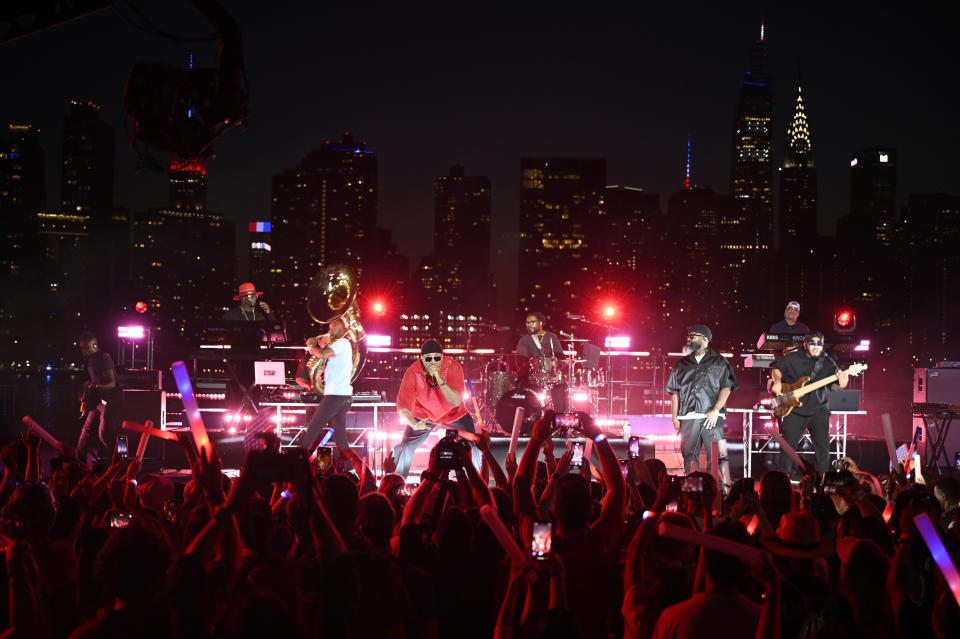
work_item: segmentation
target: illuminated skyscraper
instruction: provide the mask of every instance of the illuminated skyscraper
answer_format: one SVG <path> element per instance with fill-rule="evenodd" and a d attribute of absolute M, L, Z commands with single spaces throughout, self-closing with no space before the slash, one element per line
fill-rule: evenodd
<path fill-rule="evenodd" d="M 739 205 L 739 211 L 721 222 L 721 243 L 736 247 L 745 246 L 752 250 L 765 250 L 771 246 L 773 225 L 772 206 L 772 99 L 767 68 L 767 52 L 764 27 L 761 23 L 760 39 L 755 41 L 751 51 L 750 66 L 745 73 L 740 89 L 740 97 L 733 129 L 733 153 L 731 169 L 731 194 Z"/>
<path fill-rule="evenodd" d="M 30 216 L 46 208 L 46 187 L 44 153 L 40 143 L 39 130 L 30 125 L 11 125 L 0 149 L 0 212 L 4 214 L 5 223 L 10 221 L 9 215 Z"/>
<path fill-rule="evenodd" d="M 449 175 L 438 177 L 434 182 L 434 250 L 421 265 L 419 278 L 431 308 L 437 308 L 436 303 L 451 312 L 489 315 L 495 299 L 491 285 L 490 257 L 491 183 L 487 176 L 465 176 L 463 166 L 450 167 Z"/>
<path fill-rule="evenodd" d="M 174 158 L 171 162 L 170 170 L 168 175 L 169 199 L 171 208 L 184 211 L 204 211 L 207 206 L 207 189 L 206 160 L 200 159 L 191 161 Z"/>
<path fill-rule="evenodd" d="M 275 290 L 271 294 L 278 302 L 278 310 L 287 320 L 288 330 L 299 331 L 290 334 L 305 335 L 310 325 L 305 308 L 307 284 L 324 267 L 342 263 L 354 268 L 361 278 L 365 267 L 363 257 L 372 244 L 371 239 L 376 226 L 377 208 L 377 157 L 347 131 L 337 143 L 327 141 L 322 148 L 310 152 L 294 168 L 273 177 L 271 215 L 271 231 Z"/>
<path fill-rule="evenodd" d="M 784 165 L 780 172 L 780 196 L 779 200 L 780 216 L 779 238 L 781 248 L 788 246 L 791 241 L 800 240 L 805 242 L 815 238 L 817 234 L 817 175 L 813 160 L 811 136 L 803 101 L 802 88 L 798 86 L 794 114 L 787 131 Z"/>
<path fill-rule="evenodd" d="M 67 215 L 88 215 L 96 223 L 105 222 L 110 219 L 113 206 L 114 173 L 114 146 L 115 130 L 102 120 L 99 106 L 92 102 L 71 101 L 68 113 L 64 120 L 61 202 L 62 212 Z"/>
<path fill-rule="evenodd" d="M 271 272 L 272 261 L 271 222 L 266 222 L 250 222 L 248 228 L 248 250 L 249 278 L 262 290 L 273 290 Z"/>
<path fill-rule="evenodd" d="M 896 204 L 896 150 L 891 148 L 880 148 L 861 151 L 853 156 L 850 161 L 850 195 L 851 199 L 850 212 L 854 224 L 871 235 L 873 239 L 885 246 L 891 245 L 894 236 L 897 215 Z"/>
<path fill-rule="evenodd" d="M 583 267 L 591 266 L 592 250 L 588 245 L 589 226 L 605 224 L 603 201 L 606 177 L 606 163 L 605 159 L 524 158 L 521 162 L 521 187 L 519 255 L 519 310 L 540 309 L 547 314 L 581 308 L 582 302 L 575 301 L 580 280 L 584 278 Z"/>

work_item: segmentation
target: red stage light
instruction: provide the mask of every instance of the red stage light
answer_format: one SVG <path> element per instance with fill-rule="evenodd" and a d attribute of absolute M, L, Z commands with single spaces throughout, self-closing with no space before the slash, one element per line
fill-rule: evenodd
<path fill-rule="evenodd" d="M 853 333 L 856 329 L 856 316 L 851 310 L 843 309 L 835 313 L 834 318 L 834 330 L 839 333 Z"/>
<path fill-rule="evenodd" d="M 616 314 L 616 308 L 611 305 L 607 305 L 604 310 L 604 315 L 608 318 L 613 318 Z"/>
<path fill-rule="evenodd" d="M 146 303 L 142 301 L 138 301 L 135 306 L 135 308 L 136 312 L 141 314 L 145 313 L 147 309 L 147 305 Z"/>
<path fill-rule="evenodd" d="M 372 304 L 372 308 L 373 312 L 377 315 L 383 315 L 385 312 L 385 305 L 381 301 L 377 301 Z"/>

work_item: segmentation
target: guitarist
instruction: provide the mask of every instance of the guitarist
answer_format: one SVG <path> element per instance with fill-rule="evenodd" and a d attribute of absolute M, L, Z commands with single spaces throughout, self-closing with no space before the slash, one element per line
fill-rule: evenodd
<path fill-rule="evenodd" d="M 810 377 L 810 383 L 836 375 L 838 381 L 829 387 L 833 390 L 844 388 L 850 383 L 848 374 L 840 369 L 834 360 L 824 353 L 824 334 L 818 331 L 806 333 L 803 344 L 805 349 L 792 352 L 777 361 L 772 370 L 773 382 L 769 390 L 775 396 L 781 395 L 784 383 L 793 384 L 803 377 Z M 781 432 L 785 440 L 793 447 L 797 447 L 805 431 L 809 431 L 813 443 L 817 470 L 821 473 L 829 471 L 829 420 L 830 416 L 826 396 L 827 387 L 823 387 L 803 396 L 802 405 L 795 408 L 781 420 Z M 780 453 L 780 469 L 790 475 L 794 465 L 787 454 Z"/>
<path fill-rule="evenodd" d="M 81 417 L 83 425 L 77 447 L 77 456 L 80 461 L 86 463 L 86 457 L 91 448 L 100 450 L 101 455 L 108 455 L 114 446 L 118 430 L 112 427 L 116 420 L 112 418 L 120 393 L 111 356 L 99 348 L 96 336 L 89 332 L 84 332 L 79 336 L 78 343 L 82 355 L 86 358 L 89 377 L 84 383 L 80 398 L 81 402 Z"/>

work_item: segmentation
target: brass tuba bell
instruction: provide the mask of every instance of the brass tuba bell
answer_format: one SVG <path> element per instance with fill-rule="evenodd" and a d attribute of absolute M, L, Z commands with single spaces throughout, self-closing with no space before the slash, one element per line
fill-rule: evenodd
<path fill-rule="evenodd" d="M 314 321 L 327 324 L 343 321 L 346 331 L 344 337 L 351 343 L 353 360 L 351 382 L 356 380 L 365 362 L 367 348 L 365 331 L 359 320 L 359 311 L 356 304 L 357 288 L 356 278 L 352 270 L 344 265 L 335 265 L 324 269 L 311 280 L 308 290 L 307 305 L 308 312 Z M 324 376 L 327 360 L 312 356 L 306 362 L 306 371 L 311 385 L 316 392 L 322 395 L 324 391 Z"/>

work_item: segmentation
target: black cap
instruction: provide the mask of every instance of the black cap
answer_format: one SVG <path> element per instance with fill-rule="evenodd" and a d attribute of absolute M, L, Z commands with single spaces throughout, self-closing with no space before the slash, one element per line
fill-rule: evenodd
<path fill-rule="evenodd" d="M 443 350 L 441 345 L 437 341 L 433 340 L 429 340 L 424 342 L 421 348 L 421 355 L 432 353 L 437 353 L 442 354 Z"/>
<path fill-rule="evenodd" d="M 703 325 L 694 325 L 687 328 L 688 332 L 701 334 L 705 336 L 708 340 L 712 340 L 712 334 L 710 330 L 707 326 Z"/>

